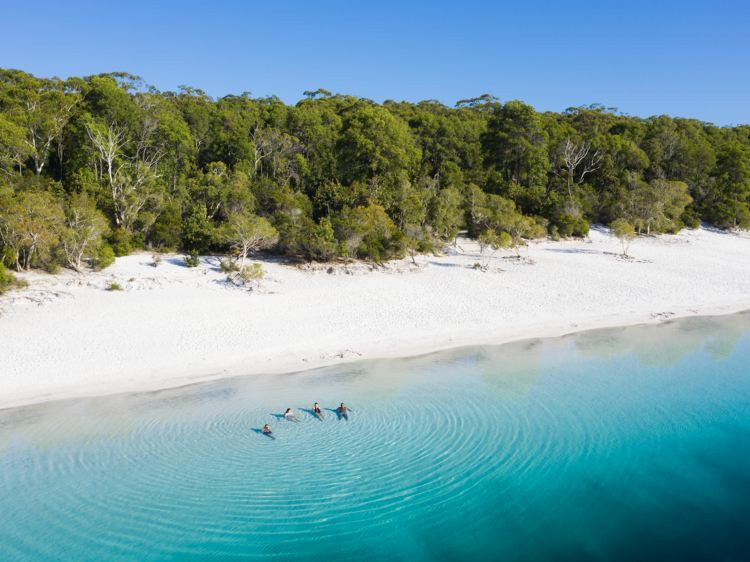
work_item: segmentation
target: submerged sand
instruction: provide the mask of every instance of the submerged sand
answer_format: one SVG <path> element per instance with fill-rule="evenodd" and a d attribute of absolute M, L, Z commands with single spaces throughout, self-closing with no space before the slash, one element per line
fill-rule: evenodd
<path fill-rule="evenodd" d="M 0 297 L 0 408 L 65 397 L 162 388 L 218 377 L 295 371 L 364 358 L 414 355 L 462 345 L 502 343 L 532 337 L 548 337 L 599 327 L 661 322 L 676 317 L 721 314 L 750 309 L 750 236 L 704 228 L 655 237 L 639 237 L 630 248 L 631 259 L 622 259 L 620 243 L 610 238 L 604 228 L 593 228 L 587 240 L 535 243 L 521 252 L 523 260 L 508 252 L 494 254 L 489 271 L 477 271 L 472 264 L 481 261 L 478 245 L 463 236 L 441 256 L 417 257 L 418 267 L 408 259 L 383 265 L 295 266 L 280 260 L 263 261 L 268 274 L 261 290 L 230 284 L 218 269 L 219 257 L 203 257 L 199 268 L 185 268 L 181 256 L 164 256 L 162 266 L 153 268 L 150 254 L 127 256 L 102 273 L 25 274 L 32 287 Z M 122 284 L 123 291 L 105 290 L 112 281 Z"/>

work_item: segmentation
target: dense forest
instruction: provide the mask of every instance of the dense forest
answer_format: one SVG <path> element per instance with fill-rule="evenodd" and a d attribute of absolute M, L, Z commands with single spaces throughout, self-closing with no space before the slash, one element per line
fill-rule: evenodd
<path fill-rule="evenodd" d="M 307 91 L 295 106 L 287 106 L 275 96 L 256 98 L 250 92 L 213 99 L 200 90 L 181 85 L 178 92 L 160 92 L 133 75 L 116 73 L 64 80 L 40 78 L 17 70 L 0 68 L 0 252 L 4 265 L 17 270 L 100 267 L 136 249 L 231 252 L 239 257 L 261 248 L 300 259 L 325 261 L 337 258 L 380 260 L 431 249 L 464 227 L 494 247 L 513 247 L 537 237 L 586 236 L 590 223 L 626 222 L 641 234 L 673 232 L 707 222 L 723 229 L 750 228 L 750 126 L 720 127 L 699 120 L 664 116 L 634 118 L 599 104 L 543 113 L 518 100 L 502 102 L 491 95 L 459 101 L 453 109 L 433 100 L 414 103 L 373 100 L 323 91 Z"/>

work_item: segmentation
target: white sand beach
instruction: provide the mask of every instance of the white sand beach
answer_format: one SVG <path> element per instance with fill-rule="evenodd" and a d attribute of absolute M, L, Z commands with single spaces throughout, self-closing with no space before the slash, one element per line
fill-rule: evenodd
<path fill-rule="evenodd" d="M 681 316 L 723 314 L 750 308 L 750 236 L 704 228 L 655 237 L 639 237 L 630 247 L 631 260 L 620 258 L 621 246 L 604 228 L 593 228 L 587 240 L 534 243 L 520 252 L 526 259 L 518 260 L 513 252 L 497 252 L 488 271 L 475 270 L 473 264 L 480 261 L 478 245 L 463 236 L 441 256 L 419 256 L 415 268 L 409 259 L 382 265 L 295 266 L 280 260 L 263 261 L 267 273 L 262 292 L 231 284 L 218 269 L 219 257 L 203 257 L 198 268 L 185 268 L 181 255 L 163 256 L 163 265 L 154 269 L 149 253 L 123 257 L 104 272 L 81 275 L 70 272 L 53 275 L 35 272 L 22 275 L 32 286 L 0 297 L 0 408 L 67 397 L 156 389 L 220 377 L 288 372 L 359 359 L 414 355 L 462 345 L 495 344 L 533 337 L 557 336 L 590 328 L 660 322 Z M 123 291 L 105 290 L 112 281 L 122 284 Z"/>

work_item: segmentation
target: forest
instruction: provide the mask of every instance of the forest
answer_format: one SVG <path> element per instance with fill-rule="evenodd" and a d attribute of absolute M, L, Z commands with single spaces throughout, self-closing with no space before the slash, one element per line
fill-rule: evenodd
<path fill-rule="evenodd" d="M 0 69 L 0 258 L 0 276 L 10 276 L 10 271 L 102 268 L 134 250 L 230 253 L 240 259 L 260 249 L 301 260 L 361 259 L 378 261 L 432 250 L 464 228 L 491 247 L 518 247 L 533 238 L 587 236 L 590 224 L 627 224 L 640 235 L 671 233 L 706 222 L 720 229 L 750 229 L 750 126 L 719 127 L 701 120 L 665 116 L 633 117 L 598 103 L 545 114 L 518 100 L 504 101 L 490 95 L 460 101 L 452 108 L 432 99 L 416 103 L 374 100 L 322 90 L 306 91 L 295 106 L 286 105 L 276 97 L 253 97 L 250 92 L 213 99 L 201 90 L 181 85 L 178 92 L 160 92 L 136 76 L 118 72 L 70 79 L 39 78 L 19 70 Z"/>

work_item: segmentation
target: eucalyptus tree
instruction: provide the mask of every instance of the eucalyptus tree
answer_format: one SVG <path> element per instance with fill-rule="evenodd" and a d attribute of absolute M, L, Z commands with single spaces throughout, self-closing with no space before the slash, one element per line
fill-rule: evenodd
<path fill-rule="evenodd" d="M 39 177 L 43 170 L 53 143 L 62 133 L 63 129 L 72 116 L 74 108 L 79 104 L 86 89 L 86 85 L 82 80 L 75 78 L 63 81 L 58 78 L 37 78 L 22 71 L 0 68 L 0 111 L 14 124 L 24 130 L 26 150 L 33 161 L 35 174 Z"/>

